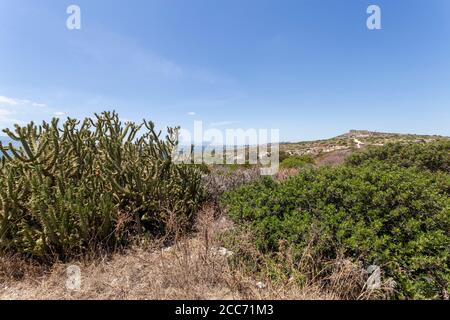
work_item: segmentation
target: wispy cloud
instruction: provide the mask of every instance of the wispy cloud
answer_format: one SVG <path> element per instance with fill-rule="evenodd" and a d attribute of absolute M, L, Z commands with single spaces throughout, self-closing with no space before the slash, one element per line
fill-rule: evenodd
<path fill-rule="evenodd" d="M 97 64 L 105 66 L 112 65 L 118 66 L 140 72 L 145 72 L 153 75 L 157 74 L 167 78 L 176 79 L 182 78 L 186 75 L 183 68 L 175 62 L 154 52 L 150 52 L 131 39 L 118 34 L 100 29 L 96 29 L 86 36 L 82 38 L 69 40 L 69 44 L 81 53 L 88 57 Z"/>
<path fill-rule="evenodd" d="M 7 116 L 11 115 L 11 111 L 4 109 L 0 109 L 0 120 L 6 118 L 4 117 L 9 117 Z"/>
<path fill-rule="evenodd" d="M 17 103 L 16 99 L 11 98 L 4 96 L 0 96 L 0 105 L 2 104 L 6 105 L 10 105 L 13 106 L 18 104 L 18 101 Z"/>
<path fill-rule="evenodd" d="M 40 108 L 48 106 L 46 104 L 33 102 L 32 105 L 34 107 L 38 107 Z"/>
<path fill-rule="evenodd" d="M 195 116 L 196 114 L 196 112 L 191 112 L 193 111 L 189 112 L 188 111 L 188 116 Z"/>
<path fill-rule="evenodd" d="M 28 105 L 34 107 L 38 107 L 40 108 L 48 106 L 44 103 L 40 103 L 26 99 L 21 99 L 9 97 L 1 95 L 0 96 L 0 105 L 17 106 L 22 105 L 20 106 L 24 106 Z"/>
<path fill-rule="evenodd" d="M 220 127 L 227 126 L 239 123 L 239 121 L 222 121 L 220 122 L 216 122 L 210 123 L 210 126 L 213 127 Z"/>
<path fill-rule="evenodd" d="M 19 120 L 12 117 L 14 114 L 11 110 L 0 108 L 0 125 L 2 124 L 21 123 L 23 122 Z"/>
<path fill-rule="evenodd" d="M 4 95 L 0 95 L 0 127 L 2 128 L 10 126 L 14 124 L 25 124 L 27 119 L 38 118 L 43 118 L 43 116 L 47 115 L 51 112 L 45 103 L 38 102 L 28 99 L 16 98 Z"/>
<path fill-rule="evenodd" d="M 175 80 L 192 80 L 210 84 L 214 84 L 218 82 L 219 78 L 209 70 L 201 66 L 183 65 L 176 61 L 171 57 L 166 56 L 156 51 L 146 47 L 133 39 L 120 34 L 100 29 L 95 29 L 88 35 L 82 38 L 68 40 L 69 45 L 88 57 L 99 65 L 107 66 L 112 65 L 135 72 L 143 73 L 154 76 L 158 75 L 164 78 Z"/>

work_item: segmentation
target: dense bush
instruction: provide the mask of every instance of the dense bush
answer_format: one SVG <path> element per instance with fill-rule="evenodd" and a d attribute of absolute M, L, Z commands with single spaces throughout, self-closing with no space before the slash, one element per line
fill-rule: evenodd
<path fill-rule="evenodd" d="M 382 147 L 370 148 L 367 150 L 362 152 L 356 153 L 347 159 L 347 163 L 353 165 L 360 165 L 365 162 L 373 160 L 378 160 L 386 163 L 395 164 L 404 167 L 415 167 L 432 171 L 441 171 L 450 173 L 450 139 L 437 142 L 429 143 L 420 143 L 401 145 L 403 144 L 389 144 Z"/>
<path fill-rule="evenodd" d="M 405 168 L 373 161 L 368 164 L 357 167 L 346 166 L 305 170 L 297 176 L 280 183 L 268 178 L 228 193 L 222 199 L 233 219 L 240 225 L 249 225 L 256 237 L 256 244 L 263 253 L 277 255 L 284 248 L 289 248 L 297 262 L 308 247 L 308 254 L 317 261 L 329 261 L 341 254 L 363 263 L 366 267 L 373 264 L 381 265 L 384 279 L 393 278 L 397 284 L 397 298 L 441 298 L 448 294 L 450 287 L 450 200 L 447 194 L 450 182 L 448 175 L 435 175 L 430 172 L 421 172 L 415 168 Z"/>
<path fill-rule="evenodd" d="M 310 166 L 314 164 L 314 160 L 311 156 L 305 155 L 301 156 L 292 156 L 288 157 L 281 161 L 280 166 L 281 169 L 291 169 L 302 168 L 306 166 Z"/>
<path fill-rule="evenodd" d="M 210 205 L 214 206 L 218 214 L 221 212 L 220 202 L 220 198 L 225 192 L 236 189 L 241 186 L 257 180 L 260 178 L 260 168 L 254 166 L 250 169 L 240 168 L 242 169 L 235 169 L 233 165 L 229 166 L 214 166 L 208 175 L 204 175 L 203 182 L 207 199 Z"/>
<path fill-rule="evenodd" d="M 176 143 L 176 130 L 169 128 L 165 140 L 155 131 L 153 123 L 145 121 L 139 125 L 129 122 L 123 125 L 115 113 L 103 113 L 94 119 L 86 119 L 82 122 L 70 118 L 60 127 L 57 120 L 37 126 L 32 123 L 25 127 L 16 126 L 15 132 L 5 130 L 9 137 L 22 146 L 18 149 L 11 144 L 7 147 L 0 144 L 0 149 L 3 153 L 0 170 L 0 250 L 24 253 L 32 256 L 65 258 L 69 255 L 82 252 L 97 246 L 112 246 L 126 241 L 128 234 L 146 232 L 154 237 L 174 233 L 176 228 L 184 229 L 190 226 L 203 196 L 200 171 L 193 166 L 174 164 L 171 159 L 172 150 Z"/>
<path fill-rule="evenodd" d="M 283 150 L 280 150 L 279 153 L 279 161 L 280 163 L 283 162 L 283 161 L 291 156 L 289 153 Z"/>

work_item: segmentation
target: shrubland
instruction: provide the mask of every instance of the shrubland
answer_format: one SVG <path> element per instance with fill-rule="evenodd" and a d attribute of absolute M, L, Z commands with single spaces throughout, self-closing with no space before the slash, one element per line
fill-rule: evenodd
<path fill-rule="evenodd" d="M 449 154 L 447 142 L 434 144 L 414 146 L 406 145 L 390 145 L 355 155 L 346 164 L 333 168 L 327 167 L 303 170 L 296 176 L 280 182 L 267 178 L 228 193 L 223 197 L 222 201 L 230 216 L 240 227 L 231 238 L 243 230 L 252 234 L 257 248 L 276 265 L 283 266 L 277 270 L 286 273 L 285 278 L 296 272 L 301 282 L 308 282 L 318 278 L 326 278 L 329 263 L 340 257 L 347 258 L 364 269 L 371 265 L 381 266 L 383 283 L 394 289 L 394 296 L 402 299 L 423 298 L 447 298 L 450 290 L 450 200 L 449 196 L 450 178 L 448 167 Z M 305 267 L 305 257 L 314 263 Z M 258 272 L 258 263 L 252 264 L 254 272 Z"/>
<path fill-rule="evenodd" d="M 381 148 L 371 148 L 354 154 L 346 160 L 349 165 L 357 166 L 370 161 L 377 160 L 389 164 L 394 164 L 403 167 L 416 167 L 422 170 L 429 170 L 434 172 L 439 171 L 449 173 L 450 171 L 450 140 L 436 141 L 438 142 L 426 143 L 402 144 L 399 143 L 395 144 L 391 143 Z"/>
<path fill-rule="evenodd" d="M 280 162 L 280 168 L 283 169 L 296 169 L 314 165 L 314 159 L 312 156 L 306 155 L 301 156 L 295 155 L 287 157 Z"/>
<path fill-rule="evenodd" d="M 450 143 L 446 140 L 429 143 L 393 144 L 356 152 L 343 163 L 339 160 L 334 167 L 314 166 L 315 158 L 285 153 L 280 155 L 282 173 L 274 178 L 260 176 L 258 165 L 211 166 L 174 163 L 171 155 L 177 144 L 177 128 L 169 128 L 164 138 L 152 122 L 122 123 L 116 113 L 105 112 L 82 121 L 68 118 L 63 124 L 56 119 L 38 125 L 16 126 L 14 131 L 5 131 L 12 143 L 0 146 L 0 249 L 2 270 L 11 271 L 8 263 L 27 256 L 33 265 L 40 262 L 71 261 L 94 251 L 129 247 L 143 238 L 158 240 L 175 245 L 164 252 L 170 257 L 162 266 L 150 251 L 141 254 L 160 268 L 152 283 L 162 275 L 164 282 L 177 279 L 185 292 L 192 283 L 206 281 L 205 287 L 219 277 L 224 284 L 233 280 L 234 296 L 261 297 L 243 293 L 252 289 L 254 279 L 263 279 L 271 287 L 287 290 L 285 295 L 306 288 L 320 288 L 320 297 L 347 298 L 361 298 L 366 291 L 367 267 L 377 265 L 382 269 L 380 288 L 371 292 L 368 297 L 385 297 L 405 299 L 448 299 L 450 288 Z M 217 217 L 233 219 L 223 232 L 214 229 L 215 221 L 201 227 L 197 214 L 206 209 L 212 222 Z M 213 270 L 217 265 L 217 249 L 225 245 L 233 254 L 220 260 L 220 270 Z M 197 263 L 190 262 L 189 243 L 199 242 Z M 178 258 L 177 245 L 181 243 L 186 244 Z M 245 279 L 245 289 L 237 279 L 236 274 Z M 147 250 L 139 243 L 137 250 Z"/>

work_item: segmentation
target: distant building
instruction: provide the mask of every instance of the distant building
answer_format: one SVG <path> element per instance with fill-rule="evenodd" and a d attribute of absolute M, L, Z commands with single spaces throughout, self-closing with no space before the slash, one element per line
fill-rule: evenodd
<path fill-rule="evenodd" d="M 350 130 L 349 133 L 349 135 L 363 137 L 367 137 L 377 133 L 373 132 L 371 132 L 367 130 Z"/>

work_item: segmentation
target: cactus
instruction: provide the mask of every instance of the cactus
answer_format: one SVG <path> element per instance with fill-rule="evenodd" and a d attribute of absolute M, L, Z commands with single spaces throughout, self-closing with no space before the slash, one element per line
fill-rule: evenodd
<path fill-rule="evenodd" d="M 157 132 L 153 123 L 144 120 L 142 124 L 130 122 L 123 124 L 116 112 L 104 112 L 84 121 L 69 118 L 60 126 L 57 118 L 38 126 L 32 123 L 24 127 L 16 126 L 14 131 L 3 130 L 9 137 L 18 143 L 20 147 L 0 145 L 1 158 L 0 171 L 0 250 L 22 253 L 35 257 L 64 259 L 87 250 L 93 246 L 110 247 L 128 243 L 130 235 L 144 232 L 154 236 L 173 236 L 175 230 L 185 230 L 192 225 L 197 210 L 204 198 L 201 174 L 194 166 L 174 164 L 171 157 L 172 151 L 177 144 L 177 128 L 168 128 L 166 138 L 161 138 L 161 132 Z M 175 229 L 173 225 L 174 218 L 177 223 Z"/>

